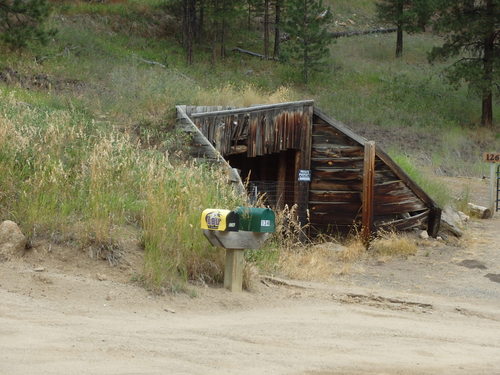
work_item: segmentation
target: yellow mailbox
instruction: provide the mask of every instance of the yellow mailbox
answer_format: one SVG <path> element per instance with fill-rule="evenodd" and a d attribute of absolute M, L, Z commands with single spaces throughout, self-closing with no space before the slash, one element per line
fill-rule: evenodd
<path fill-rule="evenodd" d="M 233 211 L 229 210 L 219 209 L 205 209 L 201 216 L 201 229 L 216 231 L 238 231 L 239 223 L 239 215 Z"/>

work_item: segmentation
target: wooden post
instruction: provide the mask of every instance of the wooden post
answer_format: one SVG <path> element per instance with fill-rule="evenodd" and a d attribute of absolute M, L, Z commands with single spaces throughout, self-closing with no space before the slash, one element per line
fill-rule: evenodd
<path fill-rule="evenodd" d="M 244 263 L 244 249 L 226 249 L 226 259 L 224 277 L 224 287 L 228 289 L 232 292 L 242 292 L 243 275 Z"/>
<path fill-rule="evenodd" d="M 368 247 L 373 229 L 374 184 L 375 166 L 375 142 L 371 141 L 365 143 L 363 178 L 362 207 L 362 238 L 366 247 Z"/>
<path fill-rule="evenodd" d="M 280 209 L 284 207 L 286 199 L 285 200 L 286 176 L 286 168 L 287 164 L 286 155 L 286 151 L 281 151 L 279 154 L 278 180 L 277 193 L 277 208 Z"/>
<path fill-rule="evenodd" d="M 438 235 L 440 227 L 441 221 L 442 210 L 438 207 L 437 206 L 433 206 L 430 210 L 428 220 L 427 231 L 430 237 L 436 238 Z"/>
<path fill-rule="evenodd" d="M 301 169 L 310 171 L 311 167 L 312 139 L 313 106 L 309 106 L 306 111 L 306 106 L 304 106 L 304 116 L 303 123 L 300 124 L 301 128 L 300 130 L 302 134 L 301 141 L 301 149 L 296 154 L 296 174 L 295 178 L 298 180 L 298 171 Z M 298 205 L 298 215 L 301 226 L 308 224 L 307 212 L 309 201 L 309 193 L 310 181 L 300 181 L 296 181 L 296 187 L 295 201 Z M 305 235 L 307 233 L 303 233 L 304 237 L 303 240 L 306 240 Z"/>
<path fill-rule="evenodd" d="M 490 167 L 490 179 L 489 200 L 489 207 L 492 213 L 492 216 L 494 216 L 496 211 L 497 187 L 497 183 L 496 168 L 496 164 L 491 162 Z"/>

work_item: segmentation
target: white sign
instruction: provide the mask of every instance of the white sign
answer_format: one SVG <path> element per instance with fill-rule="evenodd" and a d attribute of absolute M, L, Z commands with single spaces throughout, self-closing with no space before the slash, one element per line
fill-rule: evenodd
<path fill-rule="evenodd" d="M 311 181 L 311 171 L 309 170 L 304 170 L 300 169 L 298 175 L 298 181 L 309 182 Z"/>

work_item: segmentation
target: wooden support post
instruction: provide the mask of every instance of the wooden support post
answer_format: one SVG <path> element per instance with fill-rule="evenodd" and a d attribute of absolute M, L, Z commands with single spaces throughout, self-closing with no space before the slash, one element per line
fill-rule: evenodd
<path fill-rule="evenodd" d="M 244 249 L 226 249 L 226 259 L 224 277 L 224 287 L 228 289 L 232 292 L 241 292 L 242 290 L 243 279 L 244 259 Z"/>
<path fill-rule="evenodd" d="M 494 216 L 496 211 L 497 187 L 497 180 L 496 169 L 497 165 L 495 163 L 491 163 L 490 166 L 490 179 L 489 200 L 489 207 L 492 213 L 492 216 Z"/>
<path fill-rule="evenodd" d="M 286 183 L 286 168 L 287 164 L 286 155 L 286 151 L 281 151 L 279 154 L 278 178 L 277 195 L 277 208 L 280 209 L 284 207 L 286 201 L 285 197 L 286 191 L 285 193 Z"/>
<path fill-rule="evenodd" d="M 374 186 L 375 166 L 375 142 L 371 141 L 365 143 L 363 178 L 362 207 L 362 238 L 366 247 L 368 247 L 373 229 Z"/>
<path fill-rule="evenodd" d="M 436 238 L 438 235 L 440 228 L 442 211 L 439 207 L 435 206 L 433 206 L 430 210 L 428 220 L 427 231 L 430 237 Z"/>

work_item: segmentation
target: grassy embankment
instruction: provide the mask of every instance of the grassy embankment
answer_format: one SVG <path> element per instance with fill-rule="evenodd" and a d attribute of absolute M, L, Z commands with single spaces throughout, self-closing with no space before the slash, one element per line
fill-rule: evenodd
<path fill-rule="evenodd" d="M 225 105 L 245 105 L 308 98 L 313 98 L 323 110 L 388 147 L 391 153 L 406 164 L 411 175 L 434 172 L 474 175 L 483 174 L 483 166 L 475 159 L 483 147 L 498 148 L 498 134 L 477 128 L 480 102 L 464 88 L 454 92 L 440 77 L 444 65 L 428 66 L 424 53 L 439 40 L 429 35 L 407 37 L 405 57 L 400 61 L 393 60 L 394 36 L 390 35 L 340 39 L 332 47 L 332 57 L 325 72 L 318 74 L 308 86 L 294 83 L 298 75 L 293 67 L 231 54 L 226 61 L 212 65 L 206 52 L 197 53 L 195 66 L 186 67 L 181 49 L 164 31 L 169 24 L 155 7 L 160 1 L 131 1 L 114 4 L 75 4 L 59 9 L 52 21 L 59 30 L 58 36 L 49 46 L 22 53 L 2 54 L 0 64 L 19 71 L 19 80 L 1 86 L 0 161 L 0 216 L 17 220 L 34 239 L 56 233 L 77 239 L 79 244 L 103 250 L 114 248 L 113 227 L 131 224 L 139 228 L 146 251 L 145 277 L 152 286 L 176 285 L 190 277 L 218 280 L 221 274 L 221 256 L 208 248 L 198 229 L 198 212 L 208 206 L 235 206 L 237 199 L 226 189 L 223 176 L 204 166 L 194 166 L 184 161 L 179 135 L 171 133 L 174 104 Z M 373 11 L 370 1 L 337 2 L 340 22 L 351 19 L 358 25 L 371 26 Z M 41 89 L 35 87 L 36 76 L 41 74 L 54 83 Z M 429 190 L 442 202 L 448 199 L 438 186 Z M 257 49 L 261 44 L 256 36 L 249 48 Z M 145 60 L 160 62 L 168 67 L 148 64 Z"/>

